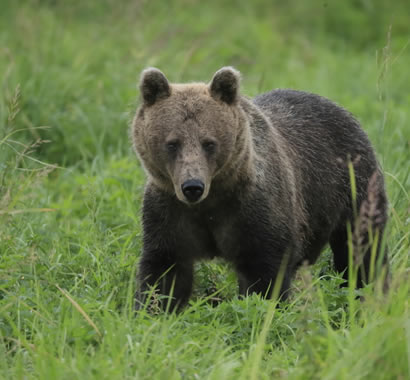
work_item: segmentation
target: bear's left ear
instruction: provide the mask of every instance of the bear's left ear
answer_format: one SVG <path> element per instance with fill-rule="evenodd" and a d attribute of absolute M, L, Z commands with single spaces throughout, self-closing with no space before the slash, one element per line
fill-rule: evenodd
<path fill-rule="evenodd" d="M 231 67 L 223 67 L 215 73 L 213 77 L 209 86 L 211 95 L 214 99 L 222 101 L 230 105 L 235 103 L 239 96 L 240 74 L 238 71 Z"/>
<path fill-rule="evenodd" d="M 142 72 L 140 82 L 140 90 L 144 103 L 149 106 L 154 104 L 157 100 L 166 98 L 171 95 L 171 91 L 170 86 L 168 81 L 164 74 L 158 69 L 154 68 L 148 68 Z"/>

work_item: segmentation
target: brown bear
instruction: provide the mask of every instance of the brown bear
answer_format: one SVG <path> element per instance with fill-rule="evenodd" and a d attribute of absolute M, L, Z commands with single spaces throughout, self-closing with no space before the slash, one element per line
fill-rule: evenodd
<path fill-rule="evenodd" d="M 171 296 L 170 308 L 183 306 L 189 298 L 193 281 L 193 264 L 198 260 L 220 257 L 233 264 L 238 276 L 240 295 L 255 292 L 270 297 L 276 281 L 280 276 L 280 294 L 283 299 L 287 296 L 291 278 L 302 262 L 314 263 L 327 242 L 333 251 L 335 268 L 347 277 L 349 257 L 349 240 L 362 248 L 361 265 L 357 281 L 360 287 L 369 279 L 372 263 L 387 266 L 387 260 L 381 237 L 387 220 L 387 202 L 382 174 L 367 136 L 352 115 L 326 98 L 305 92 L 290 90 L 275 90 L 250 99 L 239 93 L 240 74 L 232 67 L 224 67 L 215 73 L 210 83 L 170 84 L 162 72 L 154 68 L 143 70 L 140 83 L 142 102 L 133 121 L 131 133 L 134 147 L 148 175 L 143 204 L 143 250 L 139 265 L 139 289 L 137 293 L 137 307 L 145 302 L 146 293 L 155 285 L 161 295 Z M 372 242 L 377 243 L 376 255 L 371 256 Z"/>

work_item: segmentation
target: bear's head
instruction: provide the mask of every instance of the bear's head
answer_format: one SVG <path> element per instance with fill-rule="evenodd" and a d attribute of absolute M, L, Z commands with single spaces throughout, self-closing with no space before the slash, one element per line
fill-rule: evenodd
<path fill-rule="evenodd" d="M 140 86 L 142 104 L 137 111 L 132 128 L 132 137 L 135 149 L 151 179 L 155 184 L 168 191 L 174 192 L 179 200 L 187 204 L 196 204 L 207 198 L 213 184 L 228 182 L 220 176 L 235 174 L 240 159 L 246 155 L 246 144 L 250 134 L 246 117 L 240 105 L 239 84 L 241 74 L 231 67 L 224 67 L 215 73 L 210 83 L 170 84 L 164 74 L 159 69 L 151 68 L 142 71 Z"/>

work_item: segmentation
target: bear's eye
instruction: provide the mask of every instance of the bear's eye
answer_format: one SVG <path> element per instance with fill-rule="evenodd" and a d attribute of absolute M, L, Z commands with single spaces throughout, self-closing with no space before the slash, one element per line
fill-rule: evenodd
<path fill-rule="evenodd" d="M 166 148 L 169 153 L 174 153 L 178 150 L 179 144 L 179 142 L 177 141 L 170 141 L 166 143 Z"/>
<path fill-rule="evenodd" d="M 202 144 L 203 149 L 207 152 L 210 153 L 214 152 L 216 147 L 216 143 L 214 141 L 206 140 L 208 141 L 204 141 Z"/>

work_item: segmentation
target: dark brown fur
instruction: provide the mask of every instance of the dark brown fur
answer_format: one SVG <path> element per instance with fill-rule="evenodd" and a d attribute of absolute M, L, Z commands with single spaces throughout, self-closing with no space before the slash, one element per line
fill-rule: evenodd
<path fill-rule="evenodd" d="M 351 184 L 348 167 L 349 160 L 353 160 L 357 192 L 357 211 L 366 199 L 369 180 L 377 172 L 376 186 L 378 217 L 377 231 L 382 235 L 387 219 L 387 204 L 382 175 L 368 138 L 355 119 L 345 110 L 326 99 L 316 95 L 290 90 L 276 90 L 259 96 L 252 100 L 239 95 L 239 73 L 231 68 L 223 68 L 216 73 L 210 84 L 171 85 L 158 69 L 149 69 L 143 72 L 140 86 L 143 102 L 133 121 L 132 136 L 135 149 L 146 169 L 148 176 L 143 208 L 144 246 L 139 268 L 140 289 L 137 294 L 137 303 L 143 302 L 145 292 L 156 283 L 161 294 L 173 296 L 171 307 L 185 304 L 191 293 L 194 261 L 219 256 L 232 263 L 238 273 L 240 293 L 255 292 L 270 296 L 281 266 L 285 269 L 280 293 L 285 297 L 294 272 L 303 261 L 314 263 L 326 243 L 330 242 L 334 255 L 335 269 L 348 273 L 347 222 L 354 224 Z M 195 202 L 188 201 L 182 189 L 187 180 L 200 181 L 204 186 L 203 195 Z M 366 247 L 363 272 L 358 285 L 363 285 L 369 274 L 369 247 Z M 378 246 L 377 254 L 387 266 L 387 259 Z M 368 241 L 367 232 L 363 231 L 363 240 Z"/>

